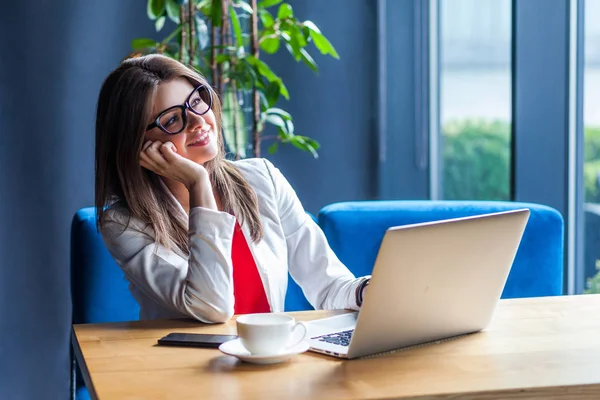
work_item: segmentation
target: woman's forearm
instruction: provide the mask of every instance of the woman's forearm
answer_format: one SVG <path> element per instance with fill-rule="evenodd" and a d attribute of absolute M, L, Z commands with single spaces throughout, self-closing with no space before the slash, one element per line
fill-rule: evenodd
<path fill-rule="evenodd" d="M 217 211 L 218 209 L 217 205 L 211 184 L 207 173 L 206 176 L 201 176 L 196 180 L 188 186 L 189 196 L 189 203 L 190 209 L 196 207 L 201 207 Z"/>

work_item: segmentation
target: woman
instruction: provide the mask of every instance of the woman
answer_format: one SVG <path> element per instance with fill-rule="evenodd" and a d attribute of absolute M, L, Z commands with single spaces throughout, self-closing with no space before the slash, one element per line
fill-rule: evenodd
<path fill-rule="evenodd" d="M 150 55 L 126 60 L 106 78 L 99 95 L 96 125 L 96 203 L 99 227 L 108 249 L 131 283 L 130 288 L 140 307 L 140 319 L 191 317 L 207 323 L 224 322 L 235 313 L 283 312 L 289 270 L 314 308 L 324 309 L 359 308 L 368 278 L 355 278 L 333 253 L 320 229 L 304 211 L 294 191 L 278 169 L 265 159 L 250 159 L 234 162 L 225 159 L 221 131 L 221 107 L 218 98 L 204 78 L 182 64 L 165 56 Z"/>

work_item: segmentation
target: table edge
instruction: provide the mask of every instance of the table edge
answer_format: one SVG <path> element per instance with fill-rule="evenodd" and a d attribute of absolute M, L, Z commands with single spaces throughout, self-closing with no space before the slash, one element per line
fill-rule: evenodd
<path fill-rule="evenodd" d="M 80 371 L 86 387 L 91 398 L 97 400 L 98 398 L 92 379 L 84 359 L 74 328 L 72 326 L 71 331 L 71 344 L 73 351 L 74 356 L 77 363 L 75 367 L 79 366 Z M 74 382 L 75 391 L 76 389 L 76 382 Z M 76 375 L 72 378 L 76 380 Z"/>

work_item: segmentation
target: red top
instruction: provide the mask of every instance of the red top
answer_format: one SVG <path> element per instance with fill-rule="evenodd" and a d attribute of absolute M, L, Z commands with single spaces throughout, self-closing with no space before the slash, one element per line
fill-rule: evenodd
<path fill-rule="evenodd" d="M 233 278 L 235 303 L 233 311 L 237 314 L 260 313 L 271 312 L 262 281 L 252 254 L 238 222 L 236 222 L 233 235 L 232 250 Z"/>

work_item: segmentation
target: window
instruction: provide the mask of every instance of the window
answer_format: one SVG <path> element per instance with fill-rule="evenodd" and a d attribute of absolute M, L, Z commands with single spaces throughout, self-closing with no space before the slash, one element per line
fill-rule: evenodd
<path fill-rule="evenodd" d="M 441 197 L 448 200 L 510 200 L 511 130 L 511 0 L 440 0 L 439 58 L 440 94 L 440 159 Z"/>
<path fill-rule="evenodd" d="M 583 163 L 584 179 L 584 249 L 583 266 L 584 290 L 589 293 L 600 293 L 600 139 L 600 23 L 600 0 L 586 0 L 585 7 L 584 33 L 585 37 L 584 66 L 584 155 Z"/>

